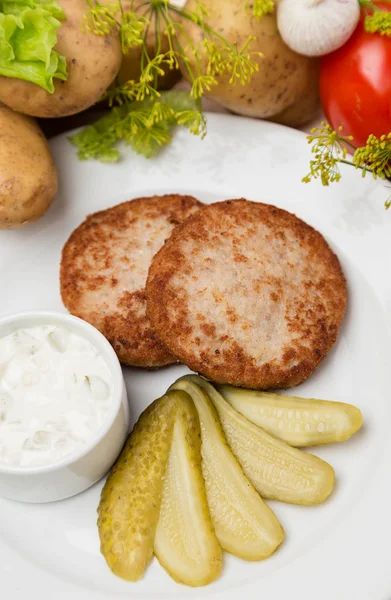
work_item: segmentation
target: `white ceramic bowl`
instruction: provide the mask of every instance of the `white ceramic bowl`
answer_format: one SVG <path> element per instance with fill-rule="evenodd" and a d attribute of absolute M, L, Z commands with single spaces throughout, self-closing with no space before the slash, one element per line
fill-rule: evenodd
<path fill-rule="evenodd" d="M 0 337 L 10 334 L 18 328 L 26 328 L 48 324 L 61 325 L 82 336 L 93 344 L 101 353 L 112 373 L 113 379 L 113 404 L 104 424 L 81 448 L 53 464 L 40 466 L 12 466 L 0 465 L 0 495 L 15 500 L 35 503 L 57 501 L 77 494 L 87 489 L 107 473 L 119 454 L 126 438 L 129 422 L 129 410 L 125 385 L 121 367 L 113 348 L 100 332 L 85 321 L 67 314 L 47 311 L 31 311 L 0 318 Z"/>

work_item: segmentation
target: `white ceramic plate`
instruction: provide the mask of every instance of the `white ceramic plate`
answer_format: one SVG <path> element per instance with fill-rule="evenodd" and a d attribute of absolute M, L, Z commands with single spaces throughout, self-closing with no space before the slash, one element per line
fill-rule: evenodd
<path fill-rule="evenodd" d="M 89 213 L 137 196 L 175 192 L 192 194 L 205 202 L 241 197 L 273 203 L 294 212 L 323 232 L 341 259 L 349 283 L 349 307 L 338 343 L 316 373 L 294 393 L 351 402 L 362 408 L 365 424 L 363 430 L 348 442 L 314 450 L 335 467 L 337 478 L 336 488 L 326 504 L 309 508 L 271 503 L 286 530 L 286 540 L 276 555 L 261 563 L 246 563 L 226 554 L 224 572 L 218 581 L 206 588 L 193 590 L 174 583 L 155 560 L 140 583 L 130 585 L 111 574 L 100 554 L 96 523 L 96 510 L 102 483 L 75 498 L 49 505 L 24 505 L 0 499 L 0 596 L 9 600 L 115 600 L 123 598 L 238 598 L 278 600 L 391 600 L 390 538 L 391 456 L 390 330 L 391 286 L 391 215 L 383 209 L 386 191 L 368 181 L 362 182 L 353 170 L 346 169 L 342 181 L 329 188 L 300 183 L 307 171 L 310 154 L 304 134 L 271 124 L 224 115 L 209 115 L 207 137 L 202 141 L 180 130 L 171 145 L 156 158 L 147 160 L 125 150 L 122 162 L 112 165 L 77 161 L 75 150 L 63 135 L 50 142 L 60 174 L 60 192 L 54 205 L 43 219 L 24 230 L 0 233 L 0 315 L 27 309 L 62 309 L 57 276 L 61 249 L 69 234 Z M 135 369 L 125 369 L 132 421 L 186 369 L 178 366 L 151 373 Z"/>

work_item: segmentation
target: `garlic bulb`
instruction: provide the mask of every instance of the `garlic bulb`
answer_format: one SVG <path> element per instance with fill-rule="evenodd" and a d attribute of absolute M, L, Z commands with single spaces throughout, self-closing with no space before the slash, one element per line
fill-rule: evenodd
<path fill-rule="evenodd" d="M 310 56 L 321 56 L 329 53 L 339 48 L 349 39 L 356 27 L 360 16 L 360 6 L 358 0 L 279 0 L 277 11 L 278 29 L 285 43 L 293 50 L 300 54 Z"/>

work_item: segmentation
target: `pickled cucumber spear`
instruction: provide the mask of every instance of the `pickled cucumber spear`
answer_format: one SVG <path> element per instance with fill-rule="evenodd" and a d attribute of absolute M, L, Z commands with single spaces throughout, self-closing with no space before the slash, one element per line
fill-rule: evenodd
<path fill-rule="evenodd" d="M 202 447 L 202 467 L 210 513 L 212 518 L 218 540 L 223 548 L 234 555 L 247 560 L 261 560 L 271 555 L 283 541 L 284 535 L 283 529 L 274 513 L 263 501 L 243 472 L 241 467 L 229 448 L 215 409 L 207 393 L 188 376 L 178 380 L 170 389 L 179 389 L 189 393 L 197 409 L 201 425 Z"/>
<path fill-rule="evenodd" d="M 192 586 L 206 585 L 218 577 L 222 564 L 222 551 L 216 536 L 209 511 L 201 463 L 201 433 L 198 413 L 189 395 L 180 391 L 172 391 L 167 394 L 177 402 L 178 409 L 174 427 L 173 438 L 165 475 L 160 515 L 155 535 L 154 552 L 160 562 L 174 580 Z"/>
<path fill-rule="evenodd" d="M 112 571 L 120 577 L 129 581 L 141 579 L 154 551 L 163 566 L 175 580 L 192 586 L 205 585 L 219 576 L 222 562 L 222 552 L 214 530 L 208 507 L 201 465 L 201 435 L 198 414 L 190 397 L 183 392 L 172 391 L 156 401 L 142 413 L 103 489 L 98 510 L 98 526 L 101 543 L 101 551 Z"/>
<path fill-rule="evenodd" d="M 154 402 L 143 412 L 128 439 L 117 462 L 111 472 L 102 491 L 98 512 L 98 527 L 101 544 L 101 551 L 110 569 L 118 576 L 129 581 L 135 581 L 141 578 L 153 555 L 155 533 L 158 522 L 167 462 L 170 451 L 177 409 L 176 399 L 164 396 Z"/>
<path fill-rule="evenodd" d="M 294 504 L 308 505 L 317 504 L 325 500 L 332 491 L 334 483 L 334 470 L 329 464 L 315 456 L 292 447 L 270 435 L 261 428 L 255 425 L 234 409 L 211 384 L 201 377 L 191 374 L 188 379 L 201 386 L 207 393 L 215 406 L 228 442 L 233 453 L 240 463 L 246 475 L 260 494 L 264 497 Z"/>
<path fill-rule="evenodd" d="M 362 413 L 357 407 L 346 403 L 303 398 L 260 391 L 248 390 L 227 385 L 221 385 L 216 388 L 230 404 L 237 411 L 253 423 L 263 428 L 269 433 L 293 446 L 302 447 L 340 442 L 348 439 L 362 427 Z"/>

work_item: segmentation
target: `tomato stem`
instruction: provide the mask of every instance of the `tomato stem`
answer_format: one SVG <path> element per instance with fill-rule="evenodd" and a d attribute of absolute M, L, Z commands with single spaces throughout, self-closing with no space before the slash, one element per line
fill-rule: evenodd
<path fill-rule="evenodd" d="M 374 13 L 377 12 L 381 12 L 381 9 L 376 6 L 371 0 L 358 0 L 358 2 L 361 8 L 364 9 L 366 15 L 368 15 L 368 9 Z M 382 2 L 386 3 L 390 3 L 391 1 L 391 0 L 382 0 Z"/>

